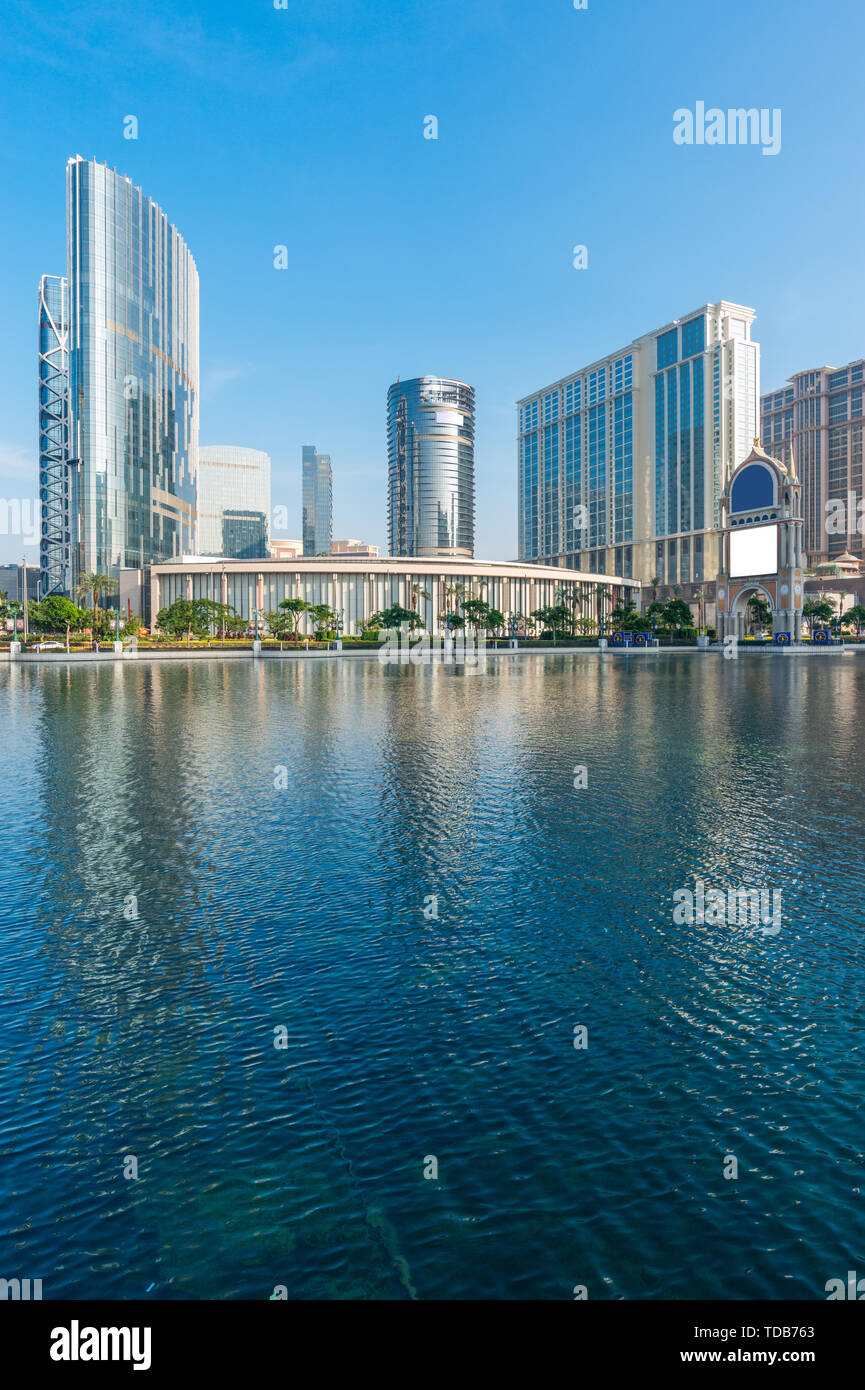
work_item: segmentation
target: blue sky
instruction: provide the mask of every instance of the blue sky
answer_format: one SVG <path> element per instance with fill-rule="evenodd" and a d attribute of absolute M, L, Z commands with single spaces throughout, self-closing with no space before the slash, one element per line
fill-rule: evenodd
<path fill-rule="evenodd" d="M 476 386 L 477 555 L 504 559 L 516 554 L 516 398 L 711 300 L 726 298 L 756 307 L 762 389 L 773 389 L 797 369 L 863 356 L 863 8 L 840 0 L 730 0 L 723 6 L 694 5 L 693 0 L 592 0 L 579 12 L 570 0 L 440 0 L 436 3 L 269 0 L 141 0 L 133 5 L 5 0 L 0 16 L 0 153 L 4 199 L 0 274 L 0 497 L 35 495 L 36 419 L 36 293 L 40 274 L 65 271 L 64 164 L 74 152 L 116 165 L 160 204 L 196 256 L 201 285 L 201 440 L 267 449 L 273 460 L 273 504 L 287 506 L 299 535 L 301 445 L 310 442 L 334 458 L 334 534 L 386 543 L 385 395 L 391 380 L 429 373 L 458 377 Z M 782 149 L 774 158 L 755 147 L 674 145 L 672 112 L 700 101 L 708 106 L 782 109 Z M 20 541 L 0 534 L 0 560 L 20 556 Z M 573 269 L 572 247 L 588 246 L 588 270 Z M 273 247 L 288 246 L 289 270 L 273 269 Z M 138 117 L 138 140 L 123 139 L 123 119 Z M 425 115 L 439 121 L 438 140 L 423 139 Z"/>

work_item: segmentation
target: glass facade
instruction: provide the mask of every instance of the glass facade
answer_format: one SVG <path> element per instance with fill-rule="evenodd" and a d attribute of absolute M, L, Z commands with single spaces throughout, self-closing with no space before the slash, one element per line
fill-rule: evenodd
<path fill-rule="evenodd" d="M 616 547 L 624 561 L 623 543 L 634 540 L 634 355 L 627 354 L 569 380 L 519 407 L 519 555 L 523 559 L 605 571 L 607 567 L 606 547 Z M 540 479 L 538 471 L 538 447 L 542 450 Z"/>
<path fill-rule="evenodd" d="M 865 382 L 865 360 L 860 359 L 841 369 L 824 367 L 795 375 L 788 386 L 761 398 L 761 441 L 765 450 L 786 464 L 791 447 L 797 474 L 802 484 L 804 528 L 804 548 L 811 564 L 832 561 L 846 550 L 865 563 L 865 539 L 859 528 L 861 521 L 859 506 L 863 498 L 863 386 Z M 831 501 L 844 503 L 846 526 L 827 528 L 827 503 Z"/>
<path fill-rule="evenodd" d="M 332 537 L 332 497 L 333 493 L 331 456 L 317 453 L 314 445 L 302 447 L 302 510 L 303 554 L 307 556 L 329 554 Z"/>
<path fill-rule="evenodd" d="M 73 579 L 83 571 L 111 572 L 119 567 L 139 568 L 196 550 L 196 484 L 198 436 L 199 294 L 197 269 L 183 239 L 156 204 L 127 178 L 101 164 L 75 156 L 67 166 L 67 208 L 69 315 L 70 451 L 77 464 L 77 492 L 72 531 Z"/>
<path fill-rule="evenodd" d="M 76 477 L 69 458 L 69 428 L 68 285 L 65 277 L 43 276 L 39 288 L 39 491 L 41 517 L 40 556 L 40 591 L 43 596 L 72 593 L 72 522 Z"/>
<path fill-rule="evenodd" d="M 474 552 L 475 492 L 474 479 L 474 439 L 475 395 L 472 387 L 455 380 L 425 377 L 393 384 L 388 390 L 388 511 L 389 547 L 391 555 L 412 556 L 472 557 Z"/>
<path fill-rule="evenodd" d="M 722 300 L 634 341 L 630 348 L 609 357 L 518 403 L 518 531 L 520 560 L 636 577 L 645 582 L 663 574 L 662 584 L 691 583 L 714 578 L 717 548 L 707 539 L 719 524 L 718 501 L 730 469 L 746 455 L 756 430 L 760 346 L 750 339 L 753 310 Z M 668 546 L 656 542 L 679 536 Z"/>
<path fill-rule="evenodd" d="M 199 453 L 198 484 L 198 554 L 242 559 L 264 558 L 268 555 L 271 457 L 265 452 L 237 446 L 201 446 Z"/>
<path fill-rule="evenodd" d="M 705 409 L 704 382 L 706 334 L 706 317 L 700 314 L 657 338 L 657 368 L 654 384 L 655 408 L 655 535 L 700 532 L 708 525 L 705 516 Z M 688 557 L 690 546 L 683 546 L 683 556 Z"/>

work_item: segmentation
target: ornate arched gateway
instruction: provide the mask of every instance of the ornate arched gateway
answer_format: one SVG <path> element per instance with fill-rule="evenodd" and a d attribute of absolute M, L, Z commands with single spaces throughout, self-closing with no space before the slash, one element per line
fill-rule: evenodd
<path fill-rule="evenodd" d="M 750 455 L 732 472 L 721 500 L 721 543 L 720 566 L 717 582 L 717 607 L 720 638 L 745 636 L 747 606 L 752 594 L 761 594 L 771 610 L 773 634 L 788 633 L 791 641 L 800 641 L 804 584 L 803 523 L 802 516 L 801 485 L 796 478 L 792 452 L 787 465 L 764 452 L 756 439 Z"/>

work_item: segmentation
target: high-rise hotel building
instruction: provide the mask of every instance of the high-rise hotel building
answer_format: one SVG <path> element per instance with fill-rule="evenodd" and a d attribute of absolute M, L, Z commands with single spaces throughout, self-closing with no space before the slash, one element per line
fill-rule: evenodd
<path fill-rule="evenodd" d="M 751 339 L 754 310 L 725 301 L 701 307 L 519 401 L 519 559 L 672 585 L 701 587 L 714 580 L 718 566 L 718 501 L 729 473 L 748 454 L 757 430 L 759 383 L 759 345 Z"/>
<path fill-rule="evenodd" d="M 760 435 L 764 450 L 786 462 L 792 447 L 795 469 L 803 487 L 804 547 L 811 565 L 833 561 L 846 551 L 865 562 L 860 506 L 863 496 L 863 359 L 839 368 L 824 366 L 793 375 L 784 389 L 762 396 Z M 827 502 L 843 501 L 845 526 L 833 523 L 827 527 Z"/>
<path fill-rule="evenodd" d="M 40 287 L 40 494 L 42 506 L 41 592 L 73 592 L 79 575 L 88 571 L 115 574 L 122 569 L 143 571 L 148 565 L 196 550 L 196 485 L 198 434 L 199 353 L 198 276 L 195 263 L 180 234 L 157 205 L 124 176 L 102 164 L 76 156 L 67 165 L 67 274 L 65 281 L 45 276 Z M 66 382 L 57 375 L 61 363 Z"/>

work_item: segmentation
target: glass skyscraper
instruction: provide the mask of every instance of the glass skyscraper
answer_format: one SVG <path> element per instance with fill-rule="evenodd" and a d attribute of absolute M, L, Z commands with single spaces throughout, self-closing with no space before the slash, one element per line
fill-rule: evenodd
<path fill-rule="evenodd" d="M 265 452 L 237 446 L 202 446 L 199 450 L 198 485 L 198 553 L 202 555 L 241 559 L 268 558 L 270 502 L 270 456 Z"/>
<path fill-rule="evenodd" d="M 860 506 L 863 498 L 863 387 L 865 383 L 865 360 L 859 359 L 842 368 L 826 366 L 796 374 L 782 390 L 761 397 L 761 443 L 768 452 L 786 463 L 791 447 L 797 474 L 803 486 L 804 546 L 811 564 L 833 562 L 846 550 L 865 563 L 865 553 Z M 827 502 L 843 502 L 846 525 L 828 525 Z"/>
<path fill-rule="evenodd" d="M 315 446 L 302 446 L 302 516 L 303 556 L 329 554 L 332 536 L 332 469 L 330 456 L 317 453 Z"/>
<path fill-rule="evenodd" d="M 630 578 L 695 591 L 717 575 L 719 500 L 730 471 L 747 456 L 756 433 L 760 346 L 750 338 L 754 310 L 723 300 L 678 319 L 519 402 L 518 509 L 519 558 Z"/>
<path fill-rule="evenodd" d="M 460 381 L 429 376 L 391 384 L 387 399 L 389 549 L 392 556 L 473 558 L 474 551 L 475 494 L 474 477 L 474 443 L 475 393 L 472 387 Z"/>
<path fill-rule="evenodd" d="M 196 550 L 196 482 L 198 435 L 198 273 L 186 244 L 158 206 L 127 178 L 102 164 L 74 156 L 67 165 L 68 398 L 68 514 L 71 554 L 71 588 L 81 572 L 139 568 Z M 56 487 L 46 482 L 42 492 L 44 547 L 42 565 L 45 577 L 59 574 Z M 40 342 L 40 372 L 43 376 L 44 351 Z"/>

